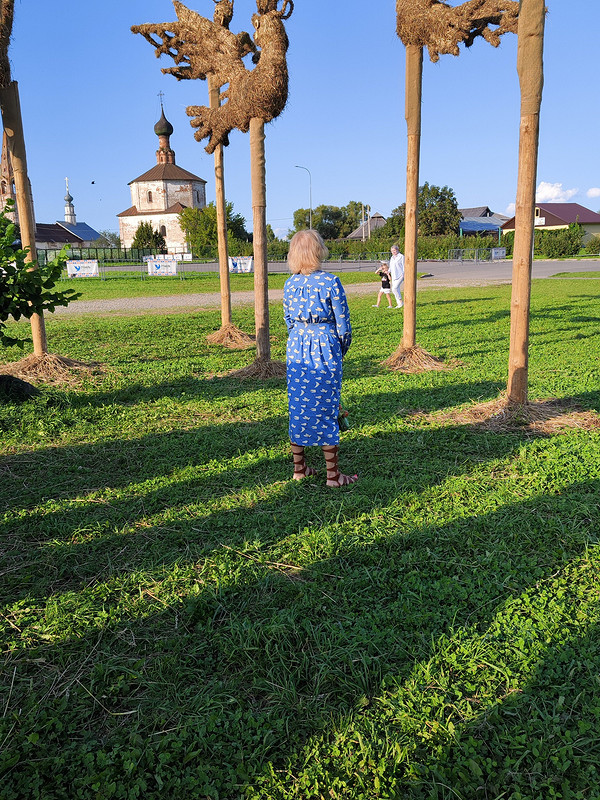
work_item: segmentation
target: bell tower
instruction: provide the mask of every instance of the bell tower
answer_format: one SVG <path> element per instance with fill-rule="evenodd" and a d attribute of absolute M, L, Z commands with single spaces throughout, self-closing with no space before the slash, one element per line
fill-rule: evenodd
<path fill-rule="evenodd" d="M 70 195 L 69 188 L 69 182 L 68 178 L 65 178 L 66 184 L 65 206 L 64 215 L 64 222 L 74 225 L 76 225 L 76 217 L 74 207 L 72 202 L 74 198 Z"/>
<path fill-rule="evenodd" d="M 170 142 L 170 136 L 173 132 L 173 127 L 170 122 L 166 119 L 161 100 L 161 117 L 154 127 L 154 131 L 159 140 L 159 148 L 156 152 L 157 160 L 157 164 L 175 164 L 175 152 L 171 149 Z"/>

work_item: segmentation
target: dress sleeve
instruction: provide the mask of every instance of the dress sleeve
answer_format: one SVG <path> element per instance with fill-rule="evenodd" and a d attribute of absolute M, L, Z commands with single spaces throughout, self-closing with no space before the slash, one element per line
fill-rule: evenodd
<path fill-rule="evenodd" d="M 333 282 L 331 294 L 331 300 L 332 308 L 335 320 L 337 335 L 341 346 L 342 356 L 345 355 L 350 347 L 352 339 L 352 331 L 350 321 L 349 311 L 345 292 L 339 279 L 336 275 Z"/>

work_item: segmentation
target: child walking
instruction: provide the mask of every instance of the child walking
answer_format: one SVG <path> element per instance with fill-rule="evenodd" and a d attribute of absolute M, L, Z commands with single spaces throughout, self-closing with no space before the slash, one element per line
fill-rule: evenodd
<path fill-rule="evenodd" d="M 387 298 L 389 308 L 392 308 L 390 275 L 387 262 L 381 262 L 379 267 L 376 269 L 376 273 L 380 275 L 381 279 L 381 288 L 378 294 L 377 303 L 372 306 L 379 308 L 382 296 L 384 294 Z"/>

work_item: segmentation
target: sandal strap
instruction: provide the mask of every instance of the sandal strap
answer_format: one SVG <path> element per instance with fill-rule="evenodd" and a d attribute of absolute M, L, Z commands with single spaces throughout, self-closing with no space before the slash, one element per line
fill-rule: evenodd
<path fill-rule="evenodd" d="M 294 465 L 294 474 L 305 474 L 306 470 L 305 453 L 304 446 L 294 445 L 296 444 L 291 444 L 292 453 Z"/>
<path fill-rule="evenodd" d="M 327 480 L 338 481 L 340 474 L 338 466 L 338 446 L 323 446 L 322 449 L 326 463 L 327 475 Z"/>

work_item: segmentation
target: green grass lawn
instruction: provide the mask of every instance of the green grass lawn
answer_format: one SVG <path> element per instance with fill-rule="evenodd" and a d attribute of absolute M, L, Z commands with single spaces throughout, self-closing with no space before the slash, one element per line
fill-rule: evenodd
<path fill-rule="evenodd" d="M 47 318 L 50 350 L 72 358 L 101 361 L 106 369 L 73 389 L 46 388 L 34 401 L 0 404 L 0 628 L 2 635 L 0 694 L 0 797 L 4 800 L 140 799 L 372 800 L 600 798 L 600 429 L 545 436 L 491 432 L 430 416 L 494 398 L 506 387 L 510 286 L 425 292 L 418 301 L 418 342 L 435 355 L 462 363 L 451 371 L 405 376 L 379 366 L 400 340 L 401 317 L 373 312 L 371 297 L 350 297 L 354 342 L 345 363 L 344 399 L 353 427 L 343 436 L 341 467 L 360 473 L 359 484 L 339 490 L 326 489 L 320 452 L 308 454 L 320 476 L 292 482 L 284 382 L 242 382 L 216 375 L 251 362 L 253 351 L 231 352 L 206 344 L 205 336 L 220 325 L 218 312 L 109 319 L 87 316 Z M 533 281 L 530 352 L 530 398 L 575 397 L 583 408 L 600 411 L 600 307 L 596 281 Z M 280 307 L 271 308 L 273 357 L 284 358 L 286 337 Z M 251 308 L 235 309 L 236 324 L 253 331 Z M 20 352 L 0 349 L 0 361 L 16 360 Z"/>
<path fill-rule="evenodd" d="M 81 293 L 81 300 L 111 299 L 133 297 L 178 295 L 211 292 L 219 292 L 219 273 L 185 272 L 185 281 L 177 277 L 146 277 L 142 281 L 139 272 L 107 272 L 105 280 L 93 278 L 83 278 L 66 280 L 60 283 L 61 288 L 67 285 Z M 373 271 L 364 272 L 340 270 L 338 273 L 344 285 L 360 283 L 373 283 L 374 291 L 378 291 L 380 279 Z M 230 274 L 230 291 L 253 291 L 255 277 L 251 274 Z M 269 274 L 269 289 L 282 289 L 289 272 Z M 334 264 L 330 268 L 332 272 L 337 272 Z M 420 277 L 426 273 L 418 273 Z"/>
<path fill-rule="evenodd" d="M 564 272 L 560 272 L 552 277 L 583 278 L 600 278 L 600 271 L 591 271 L 589 272 L 580 273 Z"/>

